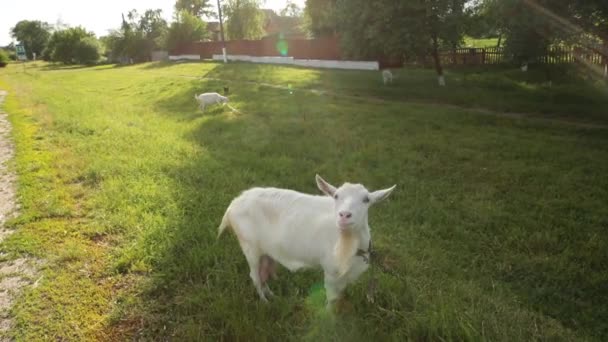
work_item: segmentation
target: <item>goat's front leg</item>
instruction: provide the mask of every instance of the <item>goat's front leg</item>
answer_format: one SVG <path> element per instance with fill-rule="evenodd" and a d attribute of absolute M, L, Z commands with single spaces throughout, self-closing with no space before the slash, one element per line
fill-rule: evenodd
<path fill-rule="evenodd" d="M 345 277 L 338 279 L 337 277 L 332 275 L 325 271 L 325 286 L 327 303 L 326 308 L 327 310 L 331 310 L 336 302 L 340 297 L 343 291 L 347 284 Z"/>

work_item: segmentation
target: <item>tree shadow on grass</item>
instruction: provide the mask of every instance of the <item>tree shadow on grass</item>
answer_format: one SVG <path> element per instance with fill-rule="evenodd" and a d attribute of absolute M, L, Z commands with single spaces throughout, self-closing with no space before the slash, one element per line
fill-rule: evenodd
<path fill-rule="evenodd" d="M 40 70 L 45 71 L 53 71 L 72 70 L 91 69 L 97 66 L 98 65 L 69 65 L 54 63 L 50 64 L 48 64 L 44 66 L 40 67 Z"/>
<path fill-rule="evenodd" d="M 189 65 L 190 64 L 195 64 L 212 63 L 211 61 L 193 60 L 178 60 L 176 61 L 163 61 L 151 62 L 147 65 L 141 69 L 147 70 L 160 69 L 161 69 L 183 64 Z"/>
<path fill-rule="evenodd" d="M 260 92 L 250 88 L 235 90 L 235 102 L 241 113 L 225 112 L 195 118 L 183 109 L 194 104 L 182 99 L 200 85 L 193 83 L 190 87 L 158 103 L 159 111 L 192 123 L 192 129 L 185 137 L 204 150 L 179 166 L 166 171 L 174 183 L 174 197 L 182 215 L 173 218 L 166 231 L 154 233 L 145 241 L 160 241 L 155 247 L 158 258 L 153 262 L 155 273 L 143 294 L 144 300 L 134 314 L 143 322 L 143 338 L 193 340 L 202 338 L 235 340 L 244 339 L 269 340 L 280 339 L 293 340 L 299 336 L 322 337 L 356 336 L 365 332 L 354 325 L 355 310 L 370 311 L 360 292 L 362 283 L 352 289 L 356 295 L 351 300 L 356 309 L 341 318 L 336 326 L 324 326 L 323 330 L 317 331 L 325 320 L 321 272 L 313 271 L 290 274 L 284 270 L 280 270 L 280 279 L 270 284 L 278 297 L 266 305 L 260 302 L 251 283 L 247 264 L 233 235 L 228 233 L 216 242 L 216 228 L 229 202 L 243 190 L 253 186 L 274 186 L 291 188 L 310 193 L 318 193 L 313 176 L 318 172 L 340 183 L 345 175 L 356 174 L 343 163 L 335 162 L 342 151 L 353 150 L 356 146 L 338 147 L 330 132 L 348 131 L 348 125 L 339 124 L 346 116 L 330 120 L 325 128 L 312 115 L 330 115 L 315 113 L 313 108 L 305 109 L 312 96 L 308 94 L 294 94 L 269 88 L 263 92 L 265 101 L 259 101 Z M 316 134 L 329 138 L 306 145 L 302 138 Z M 408 291 L 405 284 L 396 285 L 400 292 Z M 402 303 L 404 308 L 412 304 Z"/>
<path fill-rule="evenodd" d="M 206 77 L 244 82 L 273 84 L 277 86 L 316 91 L 332 94 L 369 99 L 375 101 L 416 102 L 440 105 L 452 105 L 481 110 L 485 109 L 499 112 L 514 113 L 524 113 L 535 116 L 561 118 L 586 122 L 608 123 L 608 116 L 605 109 L 608 105 L 608 88 L 600 84 L 585 80 L 579 68 L 558 66 L 532 68 L 525 74 L 517 68 L 506 66 L 494 66 L 446 69 L 447 87 L 438 86 L 435 72 L 431 69 L 413 68 L 394 69 L 395 78 L 393 83 L 385 85 L 379 72 L 373 71 L 306 69 L 289 66 L 246 63 L 230 63 L 225 65 L 221 64 L 205 75 Z"/>
<path fill-rule="evenodd" d="M 455 296 L 440 297 L 439 312 L 433 313 L 433 305 L 424 307 L 423 298 L 416 299 L 409 285 L 400 278 L 382 274 L 380 292 L 373 306 L 365 300 L 365 277 L 349 289 L 352 308 L 334 321 L 323 313 L 322 274 L 313 271 L 291 274 L 283 270 L 271 287 L 278 296 L 269 306 L 259 302 L 248 275 L 249 271 L 235 238 L 230 233 L 216 241 L 216 229 L 227 206 L 241 191 L 253 186 L 275 186 L 318 194 L 313 179 L 316 172 L 336 184 L 353 179 L 376 189 L 388 182 L 404 184 L 405 191 L 396 193 L 388 204 L 376 210 L 384 214 L 382 220 L 371 220 L 379 246 L 402 258 L 405 254 L 398 252 L 405 239 L 400 230 L 420 219 L 428 232 L 418 232 L 418 242 L 426 234 L 435 247 L 453 252 L 449 269 L 472 268 L 469 260 L 459 260 L 460 247 L 452 245 L 461 233 L 479 239 L 463 247 L 473 249 L 482 264 L 478 280 L 470 275 L 450 275 L 445 284 L 452 281 L 475 282 L 482 288 L 486 278 L 498 279 L 515 288 L 514 297 L 541 312 L 556 313 L 560 322 L 572 322 L 568 307 L 581 308 L 574 298 L 564 305 L 565 311 L 553 310 L 544 298 L 558 299 L 577 280 L 543 272 L 544 265 L 525 264 L 519 272 L 538 277 L 538 283 L 555 280 L 556 284 L 551 293 L 529 293 L 535 282 L 519 277 L 517 271 L 506 276 L 493 264 L 498 252 L 479 250 L 480 244 L 491 244 L 500 239 L 512 239 L 512 233 L 498 230 L 486 236 L 489 219 L 469 211 L 464 203 L 461 208 L 452 202 L 471 198 L 454 196 L 453 183 L 476 184 L 471 175 L 479 173 L 479 165 L 471 163 L 475 171 L 466 172 L 467 162 L 457 157 L 481 142 L 480 150 L 495 149 L 504 155 L 495 160 L 497 171 L 522 158 L 551 165 L 530 152 L 517 149 L 519 142 L 512 142 L 503 150 L 498 146 L 505 143 L 491 131 L 496 119 L 457 118 L 447 123 L 445 115 L 404 114 L 396 108 L 362 109 L 353 101 L 336 100 L 303 92 L 234 83 L 234 105 L 241 113 L 221 112 L 210 115 L 198 115 L 192 94 L 203 87 L 212 87 L 223 82 L 191 80 L 190 86 L 158 101 L 156 105 L 161 115 L 187 121 L 192 126 L 185 136 L 198 150 L 182 163 L 165 171 L 173 185 L 173 196 L 180 213 L 170 218 L 165 231 L 150 232 L 142 241 L 155 249 L 151 262 L 154 271 L 139 293 L 136 304 L 130 301 L 122 324 L 132 324 L 132 336 L 140 329 L 144 339 L 167 339 L 187 340 L 208 339 L 247 340 L 346 339 L 350 340 L 411 338 L 416 340 L 471 339 L 480 333 L 466 328 L 488 318 L 461 320 L 469 299 L 454 299 L 451 307 L 442 302 Z M 510 178 L 527 175 L 531 170 L 508 170 L 498 175 L 495 186 L 511 187 Z M 462 140 L 449 140 L 450 135 L 487 135 L 469 147 Z M 468 214 L 467 229 L 454 230 L 452 220 Z M 425 214 L 410 210 L 411 205 L 422 201 Z M 588 318 L 595 310 L 588 309 L 584 323 L 588 327 L 597 320 Z M 405 263 L 395 268 L 398 276 L 405 276 Z M 438 292 L 459 293 L 453 289 L 439 285 Z M 543 184 L 539 175 L 527 185 Z M 503 217 L 497 216 L 495 226 L 502 227 Z M 586 286 L 603 295 L 591 281 Z M 482 209 L 496 199 L 487 198 Z M 485 178 L 479 182 L 480 187 L 488 186 Z M 530 234 L 524 230 L 521 242 Z M 465 131 L 463 123 L 474 126 Z M 441 277 L 433 273 L 427 280 Z M 510 316 L 495 315 L 492 320 Z M 434 219 L 443 215 L 443 221 Z"/>

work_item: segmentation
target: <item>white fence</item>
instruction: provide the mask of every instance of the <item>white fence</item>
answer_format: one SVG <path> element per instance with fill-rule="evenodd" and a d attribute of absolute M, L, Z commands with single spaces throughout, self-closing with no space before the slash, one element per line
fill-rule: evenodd
<path fill-rule="evenodd" d="M 379 65 L 377 61 L 353 61 L 331 60 L 319 60 L 295 59 L 292 57 L 276 57 L 264 56 L 260 57 L 256 56 L 240 55 L 227 55 L 227 59 L 231 61 L 240 61 L 256 63 L 293 65 L 305 67 L 316 68 L 344 69 L 357 70 L 379 70 Z M 219 54 L 212 55 L 212 60 L 223 61 L 223 56 Z"/>

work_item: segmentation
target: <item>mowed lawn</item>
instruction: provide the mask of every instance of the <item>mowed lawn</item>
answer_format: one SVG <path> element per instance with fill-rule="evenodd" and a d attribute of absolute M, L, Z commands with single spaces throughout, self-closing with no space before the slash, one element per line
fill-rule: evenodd
<path fill-rule="evenodd" d="M 21 215 L 10 223 L 17 230 L 2 246 L 4 260 L 26 255 L 42 259 L 40 282 L 20 296 L 12 313 L 16 319 L 12 335 L 18 340 L 107 341 L 130 340 L 341 340 L 345 341 L 462 340 L 514 341 L 533 340 L 605 340 L 608 336 L 608 92 L 605 85 L 571 78 L 576 70 L 565 71 L 551 88 L 542 84 L 545 74 L 504 69 L 449 72 L 447 89 L 437 89 L 432 70 L 401 70 L 394 86 L 384 87 L 378 72 L 330 71 L 244 64 L 186 63 L 120 67 L 56 68 L 41 64 L 24 70 L 14 65 L 0 71 L 0 87 L 10 92 L 4 108 L 14 126 Z M 360 182 L 372 190 L 398 184 L 390 199 L 371 209 L 370 222 L 378 263 L 348 290 L 340 312 L 332 317 L 325 312 L 321 272 L 312 270 L 291 274 L 282 268 L 270 288 L 279 296 L 267 305 L 260 302 L 248 275 L 248 266 L 232 233 L 215 240 L 217 227 L 230 200 L 249 186 L 275 186 L 316 194 L 315 173 L 338 185 L 345 181 Z M 193 98 L 194 92 L 219 91 L 229 85 L 234 112 L 227 107 L 213 107 L 201 114 Z M 378 280 L 373 304 L 366 299 L 371 278 Z"/>

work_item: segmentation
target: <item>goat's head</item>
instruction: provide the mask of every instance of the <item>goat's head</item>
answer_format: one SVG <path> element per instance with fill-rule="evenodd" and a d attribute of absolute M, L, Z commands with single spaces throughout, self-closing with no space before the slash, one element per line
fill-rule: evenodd
<path fill-rule="evenodd" d="M 338 188 L 331 185 L 318 175 L 316 175 L 316 180 L 318 188 L 324 193 L 334 199 L 335 207 L 334 206 L 336 223 L 337 227 L 342 231 L 358 229 L 363 229 L 367 226 L 368 210 L 371 205 L 379 202 L 385 199 L 389 196 L 396 186 L 386 189 L 369 192 L 362 184 L 357 184 L 345 183 Z"/>

